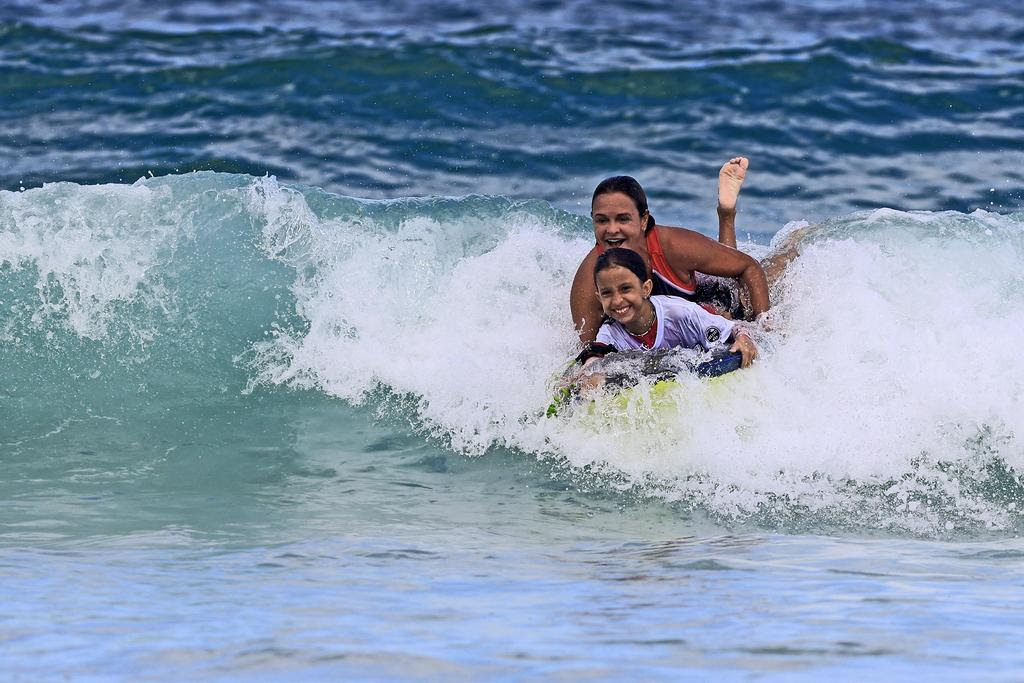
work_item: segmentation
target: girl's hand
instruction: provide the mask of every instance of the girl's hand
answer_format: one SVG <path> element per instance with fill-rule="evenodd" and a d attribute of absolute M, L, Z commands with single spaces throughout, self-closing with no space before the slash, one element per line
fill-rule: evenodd
<path fill-rule="evenodd" d="M 587 369 L 601 358 L 593 357 L 588 359 L 583 364 L 581 368 L 574 378 L 574 384 L 582 396 L 586 396 L 594 392 L 604 384 L 605 374 Z"/>
<path fill-rule="evenodd" d="M 741 355 L 741 368 L 747 368 L 758 356 L 757 348 L 745 332 L 739 331 L 734 338 L 734 342 L 730 348 L 730 352 L 739 352 Z"/>
<path fill-rule="evenodd" d="M 588 358 L 582 363 L 575 364 L 578 366 L 568 370 L 556 384 L 554 388 L 556 392 L 568 391 L 573 392 L 583 390 L 592 389 L 603 384 L 604 375 L 600 373 L 594 373 L 587 368 L 601 360 L 602 356 L 593 356 Z"/>

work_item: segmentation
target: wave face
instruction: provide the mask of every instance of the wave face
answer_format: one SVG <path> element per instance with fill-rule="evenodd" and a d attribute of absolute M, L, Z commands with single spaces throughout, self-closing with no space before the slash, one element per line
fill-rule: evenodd
<path fill-rule="evenodd" d="M 623 495 L 655 496 L 729 520 L 784 527 L 893 529 L 925 534 L 1020 528 L 1024 376 L 1015 342 L 1024 323 L 1024 285 L 1018 267 L 1024 254 L 1024 217 L 1020 214 L 876 211 L 856 213 L 807 228 L 800 254 L 778 284 L 763 357 L 754 368 L 716 381 L 685 380 L 668 408 L 639 390 L 630 402 L 606 402 L 556 418 L 543 418 L 553 378 L 575 347 L 566 304 L 571 276 L 592 241 L 587 220 L 541 202 L 492 197 L 362 200 L 242 175 L 195 173 L 114 185 L 82 186 L 63 182 L 0 197 L 0 304 L 6 312 L 0 329 L 6 447 L 30 454 L 33 441 L 69 422 L 100 416 L 122 424 L 158 418 L 169 425 L 199 405 L 215 405 L 242 420 L 251 401 L 323 396 L 341 413 L 369 408 L 387 420 L 397 415 L 450 450 L 470 456 L 502 450 L 549 463 L 577 484 Z M 793 225 L 776 237 L 778 243 L 805 226 Z"/>

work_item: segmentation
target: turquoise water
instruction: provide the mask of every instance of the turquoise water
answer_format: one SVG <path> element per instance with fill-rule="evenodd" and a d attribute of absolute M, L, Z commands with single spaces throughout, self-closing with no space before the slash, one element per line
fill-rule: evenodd
<path fill-rule="evenodd" d="M 1024 26 L 1009 3 L 957 16 L 961 3 L 939 2 L 928 12 L 871 3 L 852 9 L 825 3 L 674 8 L 654 2 L 619 17 L 576 3 L 505 8 L 341 5 L 187 3 L 173 10 L 100 2 L 0 9 L 0 74 L 5 134 L 0 139 L 0 476 L 0 668 L 13 680 L 256 679 L 705 679 L 1018 678 L 1024 487 L 1024 377 L 1018 355 L 1024 318 L 1020 39 Z M 544 419 L 552 379 L 574 348 L 566 301 L 571 277 L 593 240 L 585 210 L 593 184 L 609 173 L 630 172 L 645 184 L 658 220 L 711 232 L 717 165 L 738 151 L 753 158 L 738 220 L 744 249 L 766 256 L 792 231 L 813 223 L 802 253 L 773 292 L 774 307 L 757 366 L 719 381 L 685 380 L 666 408 L 640 389 L 631 401 Z"/>

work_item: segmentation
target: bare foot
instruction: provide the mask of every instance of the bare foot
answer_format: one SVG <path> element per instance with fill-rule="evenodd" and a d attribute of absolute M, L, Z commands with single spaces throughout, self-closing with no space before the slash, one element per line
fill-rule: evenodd
<path fill-rule="evenodd" d="M 744 157 L 734 157 L 724 164 L 720 171 L 718 189 L 718 207 L 720 211 L 735 211 L 738 197 L 750 161 Z"/>

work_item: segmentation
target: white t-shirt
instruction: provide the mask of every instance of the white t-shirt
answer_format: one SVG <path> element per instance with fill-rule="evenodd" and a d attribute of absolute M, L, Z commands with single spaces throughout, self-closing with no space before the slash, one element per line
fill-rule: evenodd
<path fill-rule="evenodd" d="M 721 316 L 710 313 L 699 305 L 679 297 L 660 295 L 649 297 L 657 314 L 657 334 L 653 349 L 666 349 L 681 347 L 709 350 L 721 342 L 727 341 L 733 332 L 733 322 Z M 613 344 L 619 351 L 647 348 L 618 322 L 610 320 L 601 325 L 595 341 Z"/>

